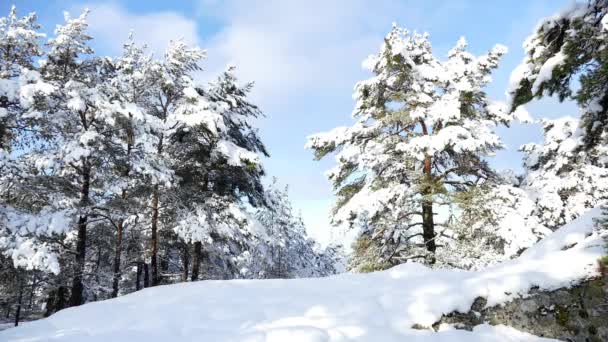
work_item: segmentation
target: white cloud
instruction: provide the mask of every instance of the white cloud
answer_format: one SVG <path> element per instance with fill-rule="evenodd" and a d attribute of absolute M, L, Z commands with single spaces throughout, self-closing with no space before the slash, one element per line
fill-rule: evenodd
<path fill-rule="evenodd" d="M 89 25 L 89 31 L 94 38 L 94 44 L 104 52 L 113 55 L 119 55 L 123 42 L 127 39 L 130 31 L 134 31 L 136 40 L 141 43 L 145 43 L 151 52 L 158 56 L 162 54 L 170 40 L 183 39 L 187 44 L 197 45 L 200 41 L 197 31 L 197 24 L 195 20 L 185 17 L 180 14 L 168 11 L 143 14 L 136 14 L 130 13 L 120 5 L 112 3 L 105 4 L 93 4 L 80 6 L 71 11 L 75 14 L 88 7 L 91 11 L 88 19 Z"/>
<path fill-rule="evenodd" d="M 224 27 L 204 45 L 209 50 L 209 67 L 212 71 L 219 70 L 225 62 L 229 62 L 238 66 L 239 74 L 243 80 L 256 80 L 254 95 L 264 108 L 282 106 L 287 103 L 293 103 L 292 95 L 301 95 L 327 93 L 349 94 L 356 80 L 364 74 L 359 64 L 367 55 L 376 51 L 384 35 L 399 12 L 401 18 L 408 17 L 406 25 L 415 27 L 419 24 L 421 8 L 407 10 L 405 5 L 389 1 L 377 1 L 372 5 L 368 1 L 352 0 L 327 1 L 323 0 L 298 1 L 262 0 L 254 1 L 236 0 L 223 1 L 201 0 L 199 15 L 220 19 Z M 436 16 L 448 15 L 447 8 L 455 8 L 447 3 L 435 5 Z"/>
<path fill-rule="evenodd" d="M 259 123 L 264 140 L 268 145 L 273 156 L 266 164 L 269 173 L 290 184 L 295 208 L 301 209 L 309 234 L 324 244 L 332 240 L 331 234 L 340 234 L 330 227 L 328 217 L 333 199 L 329 182 L 321 175 L 331 161 L 313 162 L 311 152 L 302 149 L 306 135 L 349 122 L 348 114 L 352 108 L 350 96 L 355 82 L 368 76 L 361 66 L 362 60 L 370 54 L 377 52 L 384 36 L 390 29 L 393 21 L 410 28 L 429 29 L 432 21 L 434 31 L 448 30 L 450 16 L 459 14 L 467 6 L 450 1 L 436 1 L 432 5 L 421 3 L 415 6 L 402 2 L 383 0 L 371 2 L 364 0 L 226 0 L 199 0 L 199 15 L 203 21 L 218 22 L 220 27 L 216 34 L 204 41 L 204 48 L 208 49 L 207 75 L 214 75 L 227 63 L 235 64 L 241 81 L 256 81 L 252 98 L 269 116 Z"/>

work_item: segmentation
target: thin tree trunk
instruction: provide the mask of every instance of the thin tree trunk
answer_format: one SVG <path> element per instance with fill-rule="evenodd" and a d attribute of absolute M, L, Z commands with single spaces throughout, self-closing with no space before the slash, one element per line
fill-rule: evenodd
<path fill-rule="evenodd" d="M 113 298 L 117 297 L 119 290 L 119 282 L 121 275 L 121 271 L 120 267 L 121 261 L 121 255 L 123 236 L 123 229 L 124 221 L 122 218 L 117 224 L 117 237 L 115 254 L 114 258 L 113 273 L 114 271 L 113 280 L 113 284 L 111 297 Z"/>
<path fill-rule="evenodd" d="M 136 265 L 136 277 L 135 290 L 138 291 L 141 289 L 141 285 L 142 269 L 142 262 L 138 261 Z"/>
<path fill-rule="evenodd" d="M 435 255 L 436 248 L 435 237 L 434 222 L 433 213 L 432 184 L 426 184 L 422 193 L 423 198 L 422 203 L 422 217 L 423 239 L 426 249 L 432 254 L 429 261 L 430 264 L 434 264 L 436 260 Z M 428 155 L 425 155 L 423 170 L 425 181 L 430 182 L 432 181 L 432 156 Z M 423 135 L 427 136 L 429 133 L 426 123 L 421 118 L 420 122 Z"/>
<path fill-rule="evenodd" d="M 151 286 L 157 286 L 159 281 L 158 276 L 158 266 L 157 262 L 158 246 L 158 214 L 159 200 L 158 185 L 155 185 L 154 187 L 152 203 L 152 213 L 151 236 L 151 244 L 150 248 L 151 252 Z"/>
<path fill-rule="evenodd" d="M 202 245 L 200 241 L 196 241 L 194 244 L 192 267 L 191 281 L 196 281 L 199 279 L 199 275 L 201 258 L 201 249 Z"/>
<path fill-rule="evenodd" d="M 34 294 L 36 289 L 37 281 L 37 277 L 36 273 L 33 274 L 31 290 L 28 303 L 28 310 L 32 310 L 31 309 L 33 305 Z"/>
<path fill-rule="evenodd" d="M 158 249 L 158 225 L 159 203 L 159 185 L 155 183 L 153 191 L 152 205 L 151 240 L 151 247 L 150 245 L 151 253 L 151 282 L 152 282 L 151 286 L 155 286 L 159 284 L 158 269 L 157 259 Z M 162 155 L 163 149 L 163 135 L 161 134 L 159 138 L 157 149 L 157 153 L 159 156 Z M 166 118 L 166 112 L 165 114 L 165 120 Z"/>
<path fill-rule="evenodd" d="M 115 254 L 113 272 L 114 270 L 112 297 L 113 298 L 117 297 L 119 290 L 119 282 L 121 275 L 121 268 L 120 268 L 122 248 L 124 224 L 124 217 L 119 220 L 117 227 L 117 237 Z M 132 121 L 133 115 L 129 112 L 129 124 L 127 128 L 127 165 L 122 176 L 126 179 L 129 177 L 131 167 L 130 163 L 130 159 L 133 143 L 134 145 L 134 136 L 132 126 Z M 127 189 L 122 189 L 121 198 L 123 202 L 123 205 L 126 205 L 127 195 Z"/>
<path fill-rule="evenodd" d="M 148 264 L 147 263 L 143 263 L 144 281 L 144 288 L 146 288 L 150 287 L 149 270 Z"/>
<path fill-rule="evenodd" d="M 19 292 L 18 299 L 15 316 L 14 327 L 18 326 L 20 319 L 21 310 L 22 306 L 23 292 L 24 284 L 23 277 L 24 276 L 20 275 L 19 288 Z"/>
<path fill-rule="evenodd" d="M 433 209 L 432 191 L 430 184 L 425 187 L 423 195 L 422 208 L 422 215 L 423 237 L 424 243 L 427 250 L 432 253 L 431 259 L 428 261 L 433 265 L 435 262 L 435 253 L 436 249 L 434 225 Z M 431 165 L 432 161 L 431 157 L 427 155 L 425 158 L 423 171 L 427 181 L 431 181 Z"/>
<path fill-rule="evenodd" d="M 182 280 L 184 282 L 188 280 L 189 272 L 189 263 L 190 259 L 189 250 L 189 244 L 184 244 L 182 254 L 183 271 Z"/>
<path fill-rule="evenodd" d="M 83 294 L 83 278 L 86 250 L 86 234 L 87 216 L 79 216 L 76 248 L 76 259 L 74 267 L 74 274 L 72 284 L 69 306 L 78 306 L 84 303 Z"/>
<path fill-rule="evenodd" d="M 69 305 L 72 306 L 77 306 L 84 303 L 83 294 L 83 276 L 85 263 L 86 251 L 87 227 L 87 215 L 81 213 L 79 217 L 77 226 L 76 257 L 74 268 L 74 275 Z M 80 204 L 81 209 L 85 207 L 89 202 L 90 180 L 90 175 L 91 171 L 86 159 L 82 162 L 82 176 L 83 180 L 81 189 Z"/>

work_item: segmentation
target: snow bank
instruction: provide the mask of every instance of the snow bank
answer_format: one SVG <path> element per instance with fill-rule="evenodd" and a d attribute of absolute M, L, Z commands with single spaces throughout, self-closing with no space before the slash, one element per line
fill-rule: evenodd
<path fill-rule="evenodd" d="M 318 342 L 343 341 L 549 341 L 502 326 L 480 325 L 472 332 L 446 328 L 436 332 L 410 329 L 415 324 L 430 326 L 443 314 L 454 310 L 467 311 L 476 297 L 485 296 L 489 305 L 495 305 L 526 294 L 532 286 L 550 290 L 571 285 L 596 275 L 596 261 L 605 251 L 605 232 L 595 230 L 592 218 L 601 214 L 598 208 L 564 227 L 524 253 L 517 259 L 476 272 L 452 270 L 433 270 L 418 264 L 405 264 L 386 271 L 367 274 L 348 274 L 316 279 L 207 281 L 151 288 L 123 297 L 64 310 L 46 319 L 24 324 L 20 327 L 0 332 L 0 341 L 177 341 Z"/>

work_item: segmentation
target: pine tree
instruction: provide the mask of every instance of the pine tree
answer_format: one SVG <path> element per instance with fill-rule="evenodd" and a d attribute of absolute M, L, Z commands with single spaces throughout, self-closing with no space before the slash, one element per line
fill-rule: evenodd
<path fill-rule="evenodd" d="M 290 241 L 290 229 L 293 229 L 296 223 L 292 213 L 292 209 L 287 196 L 288 188 L 280 189 L 277 183 L 277 179 L 273 177 L 273 180 L 266 191 L 266 200 L 269 206 L 257 211 L 256 217 L 266 229 L 268 237 L 268 241 L 270 258 L 270 265 L 267 265 L 268 269 L 265 273 L 272 278 L 288 278 L 290 271 L 286 266 L 286 261 L 287 257 L 285 254 L 288 245 L 296 241 Z"/>
<path fill-rule="evenodd" d="M 263 181 L 262 157 L 268 153 L 251 121 L 263 114 L 249 99 L 252 83 L 239 84 L 233 66 L 208 85 L 197 84 L 194 79 L 204 52 L 179 42 L 171 43 L 164 58 L 156 59 L 135 43 L 133 35 L 125 44 L 122 55 L 115 58 L 94 55 L 87 32 L 86 12 L 77 18 L 67 17 L 46 45 L 41 45 L 35 13 L 18 19 L 14 8 L 6 18 L 0 18 L 0 200 L 0 306 L 18 322 L 50 315 L 66 307 L 114 297 L 157 284 L 202 279 L 259 278 L 270 263 L 268 230 L 254 218 L 256 212 L 269 208 Z M 290 211 L 291 226 L 286 232 L 283 264 L 290 276 L 317 276 L 335 273 L 334 263 L 341 256 L 337 246 L 322 250 L 306 237 L 303 222 Z"/>
<path fill-rule="evenodd" d="M 591 147 L 586 151 L 580 150 L 584 143 L 584 132 L 577 119 L 567 117 L 555 120 L 543 120 L 544 140 L 541 144 L 532 143 L 522 146 L 521 150 L 525 153 L 524 160 L 524 167 L 526 171 L 522 187 L 535 196 L 535 215 L 548 227 L 554 230 L 576 218 L 591 208 L 603 204 L 608 194 L 608 168 L 603 164 L 588 162 L 589 155 L 600 156 L 603 160 L 607 156 L 602 150 L 601 146 Z"/>
<path fill-rule="evenodd" d="M 37 76 L 34 72 L 33 60 L 43 54 L 39 41 L 44 35 L 38 31 L 39 27 L 35 12 L 18 19 L 16 9 L 13 5 L 8 16 L 0 19 L 0 140 L 0 167 L 2 167 L 7 157 L 6 153 L 10 151 L 11 143 L 11 138 L 16 132 L 14 131 L 24 128 L 22 121 L 24 112 L 27 106 L 28 98 L 20 98 L 19 85 Z"/>
<path fill-rule="evenodd" d="M 261 225 L 265 228 L 266 236 L 256 247 L 254 257 L 263 260 L 265 264 L 257 266 L 267 278 L 290 278 L 324 276 L 336 273 L 337 265 L 341 260 L 342 256 L 340 247 L 333 245 L 323 249 L 314 242 L 308 238 L 305 226 L 300 216 L 295 213 L 288 196 L 288 187 L 280 187 L 277 179 L 273 178 L 272 183 L 268 185 L 265 192 L 267 205 L 257 210 L 256 217 Z"/>
<path fill-rule="evenodd" d="M 591 0 L 587 2 L 577 2 L 568 9 L 557 15 L 542 20 L 533 33 L 524 44 L 526 56 L 521 64 L 513 71 L 509 91 L 512 110 L 532 100 L 547 95 L 557 95 L 560 100 L 571 99 L 576 101 L 583 110 L 581 125 L 584 134 L 582 148 L 588 150 L 605 143 L 608 120 L 608 51 L 606 42 L 608 42 L 608 0 Z M 577 77 L 581 87 L 574 87 L 573 80 Z M 589 155 L 590 161 L 595 162 L 598 156 Z"/>
<path fill-rule="evenodd" d="M 96 209 L 104 200 L 108 164 L 105 153 L 112 120 L 110 113 L 104 110 L 107 100 L 99 89 L 102 82 L 103 65 L 100 59 L 90 56 L 94 51 L 87 44 L 92 38 L 86 33 L 87 27 L 86 18 L 89 12 L 85 11 L 79 18 L 72 18 L 66 13 L 65 24 L 56 28 L 54 37 L 48 41 L 48 53 L 42 62 L 41 73 L 43 79 L 54 88 L 53 93 L 47 97 L 47 108 L 43 115 L 41 126 L 48 134 L 40 145 L 40 149 L 32 152 L 32 157 L 37 160 L 42 172 L 49 174 L 52 182 L 63 188 L 64 200 L 67 206 L 77 208 L 75 254 L 70 302 L 71 307 L 85 302 L 83 280 L 85 272 L 87 237 L 88 229 L 96 223 L 94 219 Z"/>
<path fill-rule="evenodd" d="M 559 14 L 542 20 L 524 44 L 526 56 L 521 64 L 513 71 L 509 92 L 512 111 L 535 98 L 557 95 L 560 100 L 574 100 L 582 110 L 580 119 L 567 118 L 543 121 L 545 139 L 542 144 L 529 144 L 522 147 L 525 157 L 526 176 L 523 185 L 536 193 L 537 214 L 548 227 L 555 229 L 575 218 L 590 208 L 605 203 L 608 151 L 606 147 L 608 132 L 608 24 L 608 0 L 593 0 L 586 2 L 578 2 Z"/>
<path fill-rule="evenodd" d="M 108 186 L 115 195 L 108 203 L 106 217 L 116 229 L 116 245 L 114 249 L 112 297 L 117 297 L 119 289 L 119 281 L 121 277 L 121 263 L 124 237 L 126 228 L 135 229 L 137 214 L 142 212 L 145 206 L 142 202 L 143 193 L 148 189 L 146 180 L 148 170 L 154 170 L 153 165 L 148 165 L 154 152 L 151 148 L 149 141 L 153 138 L 147 119 L 146 108 L 148 97 L 153 96 L 154 82 L 152 68 L 154 64 L 150 56 L 145 55 L 145 47 L 136 46 L 133 33 L 124 45 L 122 56 L 112 61 L 103 90 L 112 105 L 107 109 L 114 112 L 114 128 L 112 161 L 115 183 Z M 130 228 L 128 222 L 132 223 Z"/>
<path fill-rule="evenodd" d="M 259 154 L 268 155 L 256 132 L 249 124 L 248 120 L 262 114 L 256 106 L 247 101 L 247 95 L 251 88 L 251 83 L 241 87 L 237 83 L 233 67 L 229 67 L 218 79 L 207 87 L 200 87 L 190 96 L 198 98 L 204 104 L 202 120 L 194 126 L 179 133 L 177 141 L 172 146 L 172 155 L 177 156 L 180 162 L 175 169 L 176 174 L 180 179 L 180 189 L 177 195 L 181 204 L 179 210 L 181 218 L 176 230 L 179 236 L 188 243 L 193 243 L 192 269 L 191 280 L 198 280 L 203 245 L 215 239 L 228 240 L 246 250 L 247 241 L 255 238 L 256 232 L 249 229 L 255 229 L 255 224 L 242 207 L 245 203 L 254 207 L 264 204 L 263 191 L 261 178 L 264 174 Z M 196 223 L 183 225 L 191 221 Z"/>
<path fill-rule="evenodd" d="M 511 119 L 503 105 L 491 102 L 483 91 L 506 48 L 498 45 L 485 55 L 476 57 L 466 51 L 466 41 L 462 38 L 450 52 L 446 61 L 440 61 L 433 56 L 428 36 L 410 32 L 395 26 L 387 36 L 380 52 L 367 59 L 365 65 L 374 73 L 374 77 L 358 83 L 355 88 L 356 107 L 353 113 L 356 123 L 350 127 L 340 127 L 330 132 L 311 136 L 308 144 L 318 160 L 331 152 L 337 151 L 338 166 L 327 174 L 339 198 L 332 218 L 335 224 L 346 222 L 363 228 L 362 235 L 376 242 L 383 260 L 398 259 L 402 261 L 422 258 L 431 264 L 435 263 L 436 241 L 441 235 L 442 222 L 435 222 L 437 207 L 450 202 L 453 194 L 470 190 L 495 177 L 485 158 L 502 147 L 499 137 L 493 132 L 495 125 L 508 123 Z"/>
<path fill-rule="evenodd" d="M 152 286 L 158 285 L 161 279 L 159 274 L 158 265 L 159 216 L 162 205 L 166 198 L 161 198 L 165 188 L 170 187 L 174 179 L 170 168 L 171 158 L 167 147 L 172 141 L 176 134 L 186 124 L 181 120 L 183 115 L 182 111 L 187 109 L 190 100 L 196 97 L 191 73 L 200 70 L 199 62 L 204 58 L 205 52 L 197 47 L 190 48 L 180 41 L 172 42 L 165 53 L 164 60 L 155 66 L 157 83 L 147 107 L 150 117 L 147 119 L 153 122 L 151 131 L 156 140 L 153 144 L 156 150 L 156 158 L 162 169 L 156 175 L 152 175 L 151 181 L 153 185 L 151 203 L 151 233 L 149 250 Z"/>

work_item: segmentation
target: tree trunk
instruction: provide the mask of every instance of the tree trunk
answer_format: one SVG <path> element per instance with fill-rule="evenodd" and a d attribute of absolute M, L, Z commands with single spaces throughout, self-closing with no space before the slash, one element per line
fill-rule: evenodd
<path fill-rule="evenodd" d="M 76 257 L 74 268 L 74 276 L 72 284 L 71 296 L 69 302 L 70 306 L 77 306 L 84 303 L 83 294 L 83 276 L 85 263 L 86 251 L 87 227 L 87 214 L 80 213 L 77 226 Z M 86 158 L 82 163 L 82 182 L 80 198 L 80 206 L 81 210 L 89 203 L 90 180 L 90 175 L 91 171 Z"/>
<path fill-rule="evenodd" d="M 136 275 L 136 279 L 135 290 L 138 291 L 141 289 L 141 283 L 140 283 L 142 275 L 142 262 L 140 261 L 138 261 L 136 265 L 136 270 L 137 268 Z"/>
<path fill-rule="evenodd" d="M 14 327 L 18 326 L 20 319 L 21 310 L 22 306 L 23 294 L 24 283 L 23 279 L 23 275 L 20 275 L 19 288 L 19 292 L 15 316 Z"/>
<path fill-rule="evenodd" d="M 84 303 L 83 294 L 83 276 L 85 263 L 86 247 L 86 234 L 87 216 L 79 216 L 76 248 L 76 259 L 74 267 L 74 272 L 71 291 L 71 294 L 69 302 L 69 306 L 78 306 Z"/>
<path fill-rule="evenodd" d="M 189 244 L 185 244 L 183 245 L 182 256 L 182 262 L 183 268 L 182 281 L 186 282 L 188 280 L 189 272 L 189 263 L 190 259 L 189 250 Z"/>
<path fill-rule="evenodd" d="M 67 293 L 67 288 L 63 286 L 59 286 L 56 299 L 55 310 L 56 312 L 61 310 L 67 307 L 66 302 Z"/>
<path fill-rule="evenodd" d="M 148 265 L 147 263 L 143 263 L 144 281 L 144 288 L 146 288 L 150 287 L 149 269 Z"/>
<path fill-rule="evenodd" d="M 123 229 L 124 221 L 122 218 L 117 224 L 117 235 L 116 248 L 115 252 L 113 270 L 114 274 L 113 277 L 113 284 L 111 297 L 113 298 L 117 297 L 119 290 L 119 282 L 121 275 L 121 271 L 120 267 L 121 261 L 121 255 L 123 235 Z"/>
<path fill-rule="evenodd" d="M 423 193 L 422 208 L 422 216 L 423 238 L 426 249 L 433 254 L 429 260 L 430 264 L 434 264 L 436 260 L 435 257 L 436 246 L 435 239 L 433 208 L 432 190 L 429 183 L 429 185 L 425 186 Z M 431 156 L 425 156 L 423 171 L 427 181 L 431 181 L 431 169 L 432 161 Z"/>
<path fill-rule="evenodd" d="M 32 283 L 31 290 L 28 303 L 28 310 L 32 310 L 31 309 L 33 305 L 33 301 L 37 283 L 37 277 L 36 273 L 34 273 L 32 279 Z"/>
<path fill-rule="evenodd" d="M 119 283 L 121 275 L 121 268 L 120 268 L 122 248 L 124 224 L 124 217 L 119 220 L 117 227 L 117 237 L 113 271 L 114 271 L 113 284 L 113 288 L 111 296 L 113 298 L 117 297 L 119 290 Z M 134 145 L 134 136 L 132 126 L 132 121 L 133 115 L 129 112 L 129 124 L 127 128 L 127 166 L 122 175 L 126 181 L 129 176 L 131 167 L 130 164 L 130 159 L 133 143 Z M 124 205 L 126 205 L 127 195 L 127 190 L 125 187 L 120 195 Z"/>
<path fill-rule="evenodd" d="M 196 241 L 194 244 L 192 267 L 191 281 L 196 281 L 199 279 L 199 275 L 201 258 L 201 249 L 202 245 L 200 241 Z"/>
<path fill-rule="evenodd" d="M 155 286 L 158 285 L 158 266 L 157 262 L 158 246 L 158 212 L 159 200 L 158 185 L 155 185 L 153 193 L 152 206 L 152 213 L 151 236 L 151 244 L 150 248 L 151 252 L 151 286 Z"/>
<path fill-rule="evenodd" d="M 159 188 L 158 184 L 154 185 L 152 203 L 151 238 L 150 246 L 151 252 L 151 286 L 156 286 L 159 282 L 157 258 L 158 250 L 158 225 L 159 203 Z M 161 134 L 159 138 L 157 149 L 158 155 L 161 155 L 163 151 L 163 135 Z"/>

